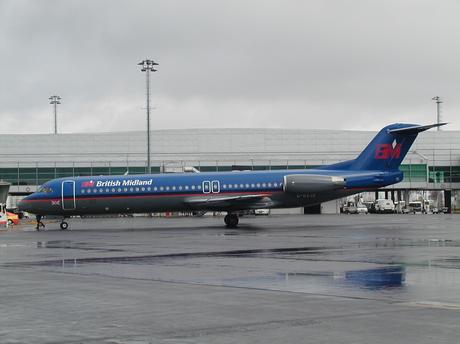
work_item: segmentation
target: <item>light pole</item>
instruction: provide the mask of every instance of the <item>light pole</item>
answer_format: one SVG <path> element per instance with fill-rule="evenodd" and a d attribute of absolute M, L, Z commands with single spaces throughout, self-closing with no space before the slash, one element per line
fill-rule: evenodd
<path fill-rule="evenodd" d="M 54 134 L 57 134 L 57 105 L 62 103 L 60 102 L 61 98 L 61 97 L 57 95 L 52 95 L 54 96 L 49 97 L 50 103 L 51 104 L 53 105 L 54 111 Z"/>
<path fill-rule="evenodd" d="M 442 102 L 441 98 L 438 96 L 436 96 L 431 99 L 435 101 L 436 101 L 436 106 L 437 120 L 437 124 L 439 124 L 441 122 L 440 115 L 440 105 Z M 439 131 L 440 131 L 440 127 L 438 125 L 437 129 Z"/>
<path fill-rule="evenodd" d="M 141 71 L 146 73 L 146 100 L 147 122 L 147 169 L 146 167 L 147 173 L 151 173 L 150 152 L 150 72 L 154 72 L 158 71 L 154 69 L 154 65 L 155 66 L 159 64 L 152 60 L 146 59 L 138 63 L 138 65 L 142 66 Z"/>

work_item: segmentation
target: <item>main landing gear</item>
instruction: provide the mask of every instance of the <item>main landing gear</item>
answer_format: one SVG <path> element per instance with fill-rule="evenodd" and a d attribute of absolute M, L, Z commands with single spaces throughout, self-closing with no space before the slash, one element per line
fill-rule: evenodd
<path fill-rule="evenodd" d="M 45 224 L 41 221 L 42 217 L 41 215 L 36 215 L 36 222 L 37 220 L 36 228 L 37 232 L 38 230 L 39 232 L 41 227 L 45 228 Z"/>
<path fill-rule="evenodd" d="M 238 215 L 229 213 L 224 217 L 224 221 L 228 229 L 229 228 L 236 228 L 239 222 L 239 220 Z"/>

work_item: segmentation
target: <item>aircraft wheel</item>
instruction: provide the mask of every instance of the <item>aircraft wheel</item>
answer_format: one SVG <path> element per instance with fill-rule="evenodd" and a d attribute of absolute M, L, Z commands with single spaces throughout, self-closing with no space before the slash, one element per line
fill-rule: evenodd
<path fill-rule="evenodd" d="M 224 221 L 227 227 L 230 228 L 236 228 L 238 224 L 239 220 L 237 215 L 233 214 L 229 214 L 224 217 Z"/>
<path fill-rule="evenodd" d="M 67 230 L 68 228 L 68 223 L 64 221 L 60 223 L 60 226 L 61 230 Z"/>

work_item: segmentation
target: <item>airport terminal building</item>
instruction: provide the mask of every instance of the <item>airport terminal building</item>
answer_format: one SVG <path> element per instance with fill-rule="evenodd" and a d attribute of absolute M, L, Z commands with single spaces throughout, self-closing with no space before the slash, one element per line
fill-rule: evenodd
<path fill-rule="evenodd" d="M 178 172 L 191 165 L 200 171 L 262 170 L 289 169 L 306 169 L 355 158 L 377 133 L 369 131 L 319 130 L 303 129 L 217 129 L 191 129 L 157 130 L 151 132 L 151 164 L 153 173 Z M 125 132 L 62 134 L 12 134 L 0 136 L 2 150 L 0 154 L 0 180 L 11 182 L 10 195 L 20 197 L 36 190 L 37 186 L 48 180 L 62 177 L 98 175 L 142 174 L 146 172 L 146 133 L 142 131 Z M 404 173 L 404 181 L 387 189 L 386 196 L 397 190 L 427 191 L 441 191 L 446 204 L 450 198 L 453 211 L 460 210 L 460 196 L 457 201 L 457 192 L 460 188 L 460 131 L 432 131 L 420 134 L 406 157 L 401 168 Z"/>

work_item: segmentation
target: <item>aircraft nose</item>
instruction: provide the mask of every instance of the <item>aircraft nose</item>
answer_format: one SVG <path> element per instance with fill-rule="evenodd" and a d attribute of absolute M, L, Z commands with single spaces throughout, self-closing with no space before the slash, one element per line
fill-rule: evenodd
<path fill-rule="evenodd" d="M 31 206 L 32 205 L 30 201 L 30 196 L 28 196 L 24 198 L 18 203 L 18 207 L 19 211 L 26 212 L 34 212 L 31 210 L 33 210 Z"/>

